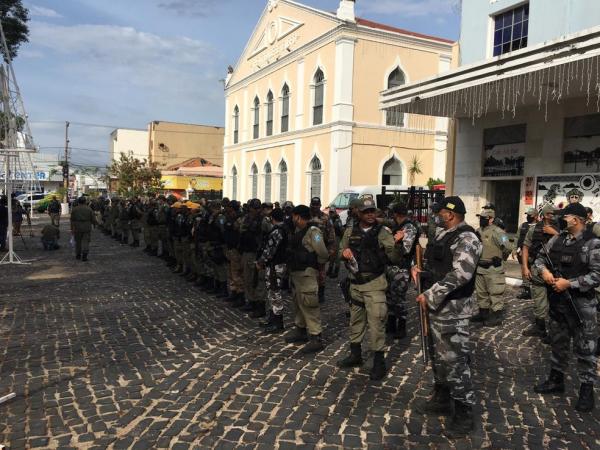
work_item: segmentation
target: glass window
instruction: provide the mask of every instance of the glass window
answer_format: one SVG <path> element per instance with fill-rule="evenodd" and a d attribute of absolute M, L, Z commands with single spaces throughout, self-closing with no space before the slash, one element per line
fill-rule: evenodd
<path fill-rule="evenodd" d="M 391 109 L 386 112 L 386 125 L 400 127 L 404 126 L 404 113 L 401 112 L 395 109 Z M 405 84 L 405 75 L 399 67 L 398 67 L 389 75 L 387 88 L 390 89 L 396 87 L 401 86 Z"/>
<path fill-rule="evenodd" d="M 389 160 L 384 164 L 382 178 L 382 184 L 387 186 L 392 185 L 402 185 L 402 163 L 398 159 L 394 157 Z"/>
<path fill-rule="evenodd" d="M 359 193 L 340 193 L 333 201 L 331 204 L 336 208 L 341 209 L 345 209 L 349 208 L 350 202 L 355 199 L 359 197 Z"/>
<path fill-rule="evenodd" d="M 288 171 L 286 162 L 282 160 L 279 166 L 280 178 L 280 202 L 282 203 L 286 201 L 287 201 L 287 173 Z"/>
<path fill-rule="evenodd" d="M 317 197 L 321 197 L 321 177 L 322 167 L 319 159 L 316 155 L 311 162 L 311 173 L 310 171 L 311 178 L 310 198 Z"/>
<path fill-rule="evenodd" d="M 273 133 L 273 107 L 274 99 L 273 95 L 271 91 L 270 90 L 267 96 L 267 108 L 266 131 L 266 135 L 270 137 Z"/>
<path fill-rule="evenodd" d="M 282 90 L 282 102 L 281 129 L 281 133 L 289 131 L 289 88 L 286 83 Z"/>
<path fill-rule="evenodd" d="M 271 165 L 268 161 L 264 166 L 265 178 L 264 202 L 271 202 L 271 181 L 272 177 L 271 173 L 272 173 Z"/>
<path fill-rule="evenodd" d="M 494 36 L 493 55 L 497 56 L 514 51 L 527 46 L 528 38 L 529 3 L 494 17 Z"/>
<path fill-rule="evenodd" d="M 237 198 L 237 170 L 235 166 L 234 166 L 232 170 L 232 200 L 236 200 Z"/>
<path fill-rule="evenodd" d="M 252 198 L 257 198 L 258 196 L 258 170 L 256 164 L 253 164 L 251 168 L 251 174 L 252 194 Z"/>
<path fill-rule="evenodd" d="M 314 77 L 315 91 L 315 95 L 313 111 L 313 125 L 318 125 L 323 123 L 323 114 L 324 92 L 324 75 L 320 68 L 318 69 Z"/>
<path fill-rule="evenodd" d="M 234 109 L 234 134 L 233 138 L 234 140 L 234 144 L 237 144 L 239 140 L 239 109 L 237 105 Z"/>
<path fill-rule="evenodd" d="M 259 133 L 260 111 L 260 102 L 257 96 L 254 101 L 254 115 L 253 134 L 253 138 L 256 139 L 259 137 Z"/>

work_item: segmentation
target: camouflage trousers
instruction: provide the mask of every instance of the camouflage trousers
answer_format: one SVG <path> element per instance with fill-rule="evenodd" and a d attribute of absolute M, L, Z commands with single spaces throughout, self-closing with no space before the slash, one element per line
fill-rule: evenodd
<path fill-rule="evenodd" d="M 195 244 L 195 268 L 197 275 L 201 276 L 210 277 L 212 278 L 214 274 L 211 265 L 210 257 L 208 252 L 209 250 L 209 244 L 206 242 L 199 242 Z"/>
<path fill-rule="evenodd" d="M 541 277 L 538 269 L 536 268 L 531 269 L 532 277 L 530 286 L 532 301 L 533 299 L 533 309 L 535 318 L 538 319 L 546 320 L 549 308 L 546 285 Z"/>
<path fill-rule="evenodd" d="M 434 347 L 433 370 L 435 382 L 446 386 L 450 389 L 450 394 L 453 399 L 472 405 L 475 403 L 471 377 L 469 335 L 469 319 L 437 320 L 435 316 L 430 314 L 430 329 Z"/>
<path fill-rule="evenodd" d="M 410 279 L 410 274 L 408 269 L 405 269 L 398 266 L 388 266 L 386 270 L 386 278 L 388 283 L 388 287 L 386 291 L 386 302 L 388 309 L 388 314 L 406 320 L 407 315 L 406 310 L 406 295 L 408 290 Z"/>
<path fill-rule="evenodd" d="M 138 220 L 131 220 L 129 226 L 130 228 L 133 241 L 138 242 L 140 238 L 140 234 L 142 230 L 142 225 L 140 221 Z"/>
<path fill-rule="evenodd" d="M 229 284 L 230 291 L 236 293 L 242 293 L 244 289 L 243 278 L 243 272 L 241 260 L 241 256 L 237 249 L 226 249 L 226 256 L 228 260 L 227 271 L 227 277 Z"/>
<path fill-rule="evenodd" d="M 577 324 L 575 314 L 564 299 L 553 299 L 551 294 L 550 310 L 549 314 L 550 318 L 548 333 L 550 337 L 552 350 L 551 361 L 551 368 L 562 373 L 566 372 L 571 349 L 571 337 L 573 341 L 573 352 L 576 356 L 579 378 L 582 383 L 595 383 L 597 376 L 596 368 L 597 364 L 596 352 L 598 333 L 596 303 L 596 298 L 572 297 L 582 319 L 582 325 Z"/>
<path fill-rule="evenodd" d="M 267 299 L 268 303 L 267 307 L 271 310 L 274 315 L 282 315 L 284 307 L 282 292 L 282 284 L 286 274 L 286 267 L 284 263 L 280 265 L 270 266 L 266 267 L 265 276 L 265 281 L 267 292 Z"/>
<path fill-rule="evenodd" d="M 168 231 L 166 225 L 159 225 L 157 228 L 158 238 L 161 248 L 160 252 L 161 256 L 172 255 L 172 251 L 170 248 L 169 238 Z"/>
<path fill-rule="evenodd" d="M 265 291 L 264 276 L 264 271 L 257 271 L 256 264 L 256 253 L 244 252 L 241 258 L 243 273 L 244 291 L 247 301 L 251 303 L 258 302 L 264 302 L 266 293 Z"/>
<path fill-rule="evenodd" d="M 130 231 L 129 222 L 126 220 L 119 220 L 118 227 L 118 232 L 121 236 L 121 240 L 124 244 L 129 242 L 129 229 Z"/>

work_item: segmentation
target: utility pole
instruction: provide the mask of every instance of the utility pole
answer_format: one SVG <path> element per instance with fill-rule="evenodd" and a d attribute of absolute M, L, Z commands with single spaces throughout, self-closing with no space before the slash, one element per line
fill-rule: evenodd
<path fill-rule="evenodd" d="M 69 156 L 68 152 L 69 144 L 68 134 L 70 122 L 66 121 L 65 124 L 65 146 L 63 166 L 63 184 L 64 192 L 62 208 L 62 215 L 67 215 L 69 211 L 68 204 L 69 173 Z"/>

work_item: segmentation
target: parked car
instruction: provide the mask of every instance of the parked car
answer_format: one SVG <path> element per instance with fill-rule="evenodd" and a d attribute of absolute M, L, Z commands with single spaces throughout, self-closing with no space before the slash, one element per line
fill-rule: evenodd
<path fill-rule="evenodd" d="M 23 194 L 17 197 L 23 207 L 27 210 L 31 210 L 32 206 L 36 207 L 40 201 L 44 200 L 47 194 L 41 193 L 35 193 L 31 194 Z M 18 197 L 24 197 L 21 199 Z"/>

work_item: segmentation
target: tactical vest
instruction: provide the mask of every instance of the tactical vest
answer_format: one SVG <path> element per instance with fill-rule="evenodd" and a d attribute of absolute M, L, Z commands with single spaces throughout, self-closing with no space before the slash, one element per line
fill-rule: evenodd
<path fill-rule="evenodd" d="M 137 205 L 131 205 L 128 212 L 129 220 L 136 220 L 140 219 L 140 214 L 136 206 Z"/>
<path fill-rule="evenodd" d="M 179 238 L 183 238 L 188 236 L 189 232 L 188 218 L 182 213 L 178 213 L 175 217 L 174 222 L 173 233 L 174 237 Z"/>
<path fill-rule="evenodd" d="M 168 213 L 168 209 L 170 209 L 166 206 L 160 206 L 157 210 L 157 221 L 159 225 L 164 225 L 167 223 Z"/>
<path fill-rule="evenodd" d="M 204 215 L 202 215 L 196 218 L 195 227 L 195 241 L 198 243 L 204 243 L 208 242 L 210 233 L 210 227 L 208 222 L 208 218 Z"/>
<path fill-rule="evenodd" d="M 400 224 L 395 224 L 392 228 L 392 235 L 394 235 L 399 231 L 403 229 L 406 225 L 410 224 L 415 228 L 417 232 L 416 237 L 410 250 L 408 254 L 404 256 L 403 261 L 397 265 L 406 268 L 410 268 L 411 264 L 414 259 L 416 252 L 416 248 L 419 242 L 418 240 L 420 232 L 420 227 L 415 222 L 408 220 L 406 220 Z"/>
<path fill-rule="evenodd" d="M 147 220 L 147 224 L 150 226 L 154 226 L 158 225 L 158 221 L 157 217 L 158 213 L 158 209 L 154 208 L 154 209 L 148 211 Z"/>
<path fill-rule="evenodd" d="M 234 249 L 238 247 L 239 243 L 239 232 L 235 228 L 235 220 L 228 220 L 224 223 L 224 230 L 223 234 L 224 242 L 228 249 Z"/>
<path fill-rule="evenodd" d="M 551 239 L 552 235 L 543 232 L 544 222 L 542 221 L 535 225 L 531 241 L 532 241 L 531 247 L 529 249 L 529 260 L 534 261 L 537 257 L 539 253 L 542 249 L 542 246 L 547 244 L 550 239 Z"/>
<path fill-rule="evenodd" d="M 444 278 L 447 274 L 453 270 L 453 255 L 450 248 L 456 241 L 461 233 L 466 232 L 476 233 L 474 229 L 468 225 L 464 225 L 451 232 L 446 234 L 441 240 L 434 240 L 434 242 L 428 245 L 424 256 L 427 262 L 427 268 L 431 275 L 431 278 L 425 287 L 427 289 Z M 471 279 L 466 285 L 460 287 L 448 295 L 445 300 L 449 300 L 467 298 L 473 294 L 475 286 L 475 273 Z"/>
<path fill-rule="evenodd" d="M 524 241 L 531 225 L 529 222 L 525 222 L 523 223 L 522 223 L 519 229 L 519 231 L 517 243 L 517 248 L 521 249 L 523 247 Z"/>
<path fill-rule="evenodd" d="M 260 244 L 262 240 L 261 235 L 261 218 L 259 216 L 252 220 L 249 216 L 243 220 L 240 232 L 240 240 L 239 249 L 243 254 L 244 252 L 255 253 L 258 251 Z"/>
<path fill-rule="evenodd" d="M 310 267 L 311 268 L 318 269 L 318 259 L 316 253 L 308 250 L 303 244 L 303 240 L 310 228 L 308 224 L 303 230 L 293 233 L 290 242 L 290 257 L 288 261 L 288 265 L 290 272 L 303 271 Z"/>
<path fill-rule="evenodd" d="M 278 229 L 283 237 L 282 241 L 281 241 L 271 262 L 273 265 L 277 265 L 286 263 L 288 256 L 287 248 L 288 244 L 288 233 L 286 227 L 283 225 L 276 225 L 271 231 L 267 237 L 267 244 L 272 236 Z"/>
<path fill-rule="evenodd" d="M 349 240 L 349 247 L 358 263 L 359 273 L 365 274 L 365 273 L 377 275 L 383 274 L 388 260 L 384 250 L 380 247 L 378 237 L 383 225 L 374 225 L 368 232 L 364 233 L 358 224 L 353 227 Z"/>
<path fill-rule="evenodd" d="M 496 230 L 496 226 L 489 225 L 480 231 L 480 238 L 483 245 L 483 249 L 481 257 L 481 261 L 490 261 L 494 258 L 498 258 L 502 259 L 503 257 L 502 249 L 497 246 L 493 241 L 493 235 Z"/>
<path fill-rule="evenodd" d="M 576 241 L 573 245 L 568 246 L 564 244 L 568 234 L 562 233 L 554 243 L 552 247 L 549 251 L 551 260 L 554 267 L 560 274 L 560 276 L 566 279 L 570 279 L 585 275 L 589 272 L 588 264 L 583 261 L 581 257 L 583 248 L 589 240 L 596 237 L 585 229 L 582 238 Z"/>
<path fill-rule="evenodd" d="M 208 231 L 207 237 L 209 242 L 216 243 L 223 243 L 223 239 L 221 233 L 221 229 L 219 225 L 218 220 L 219 216 L 217 215 L 209 219 L 208 227 L 207 231 Z"/>

